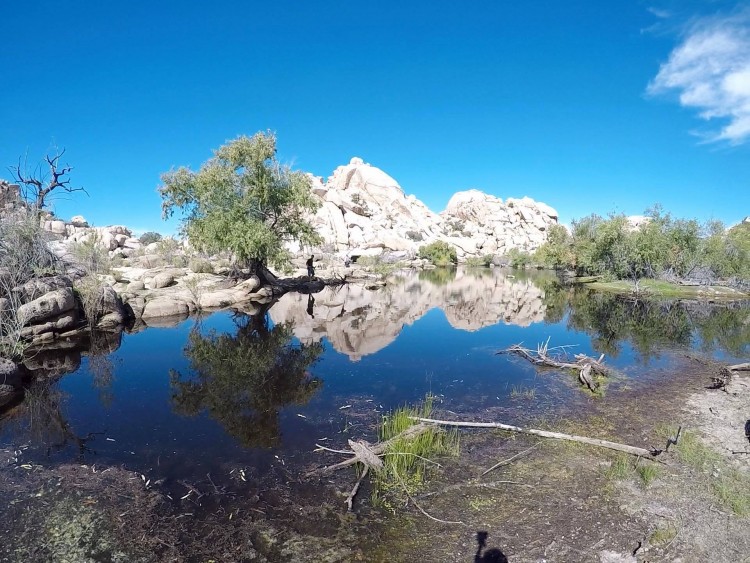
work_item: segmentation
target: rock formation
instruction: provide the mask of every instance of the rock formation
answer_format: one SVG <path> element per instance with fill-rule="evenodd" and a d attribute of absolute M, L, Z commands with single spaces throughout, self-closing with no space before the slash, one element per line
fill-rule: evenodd
<path fill-rule="evenodd" d="M 311 220 L 331 251 L 353 255 L 378 255 L 384 253 L 395 253 L 404 256 L 413 256 L 420 246 L 439 240 L 446 240 L 457 248 L 459 259 L 488 254 L 503 254 L 514 248 L 531 251 L 539 247 L 546 238 L 546 229 L 557 222 L 557 212 L 548 206 L 528 198 L 502 200 L 475 190 L 460 192 L 452 197 L 445 211 L 437 215 L 413 195 L 407 196 L 397 182 L 382 170 L 365 163 L 359 158 L 353 158 L 348 165 L 338 167 L 324 184 L 321 178 L 311 177 L 314 194 L 320 199 L 321 207 Z"/>

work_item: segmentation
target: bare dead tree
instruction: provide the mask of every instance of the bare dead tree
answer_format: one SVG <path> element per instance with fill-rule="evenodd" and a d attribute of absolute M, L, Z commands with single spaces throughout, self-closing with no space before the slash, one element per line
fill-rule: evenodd
<path fill-rule="evenodd" d="M 73 168 L 67 164 L 61 165 L 60 161 L 65 152 L 65 148 L 52 155 L 45 155 L 43 163 L 39 164 L 33 172 L 29 170 L 26 159 L 24 159 L 23 166 L 20 158 L 17 166 L 8 168 L 16 181 L 23 185 L 24 199 L 35 206 L 39 210 L 44 209 L 48 203 L 48 196 L 55 191 L 69 193 L 81 191 L 89 195 L 83 187 L 75 187 L 71 185 L 69 175 Z"/>

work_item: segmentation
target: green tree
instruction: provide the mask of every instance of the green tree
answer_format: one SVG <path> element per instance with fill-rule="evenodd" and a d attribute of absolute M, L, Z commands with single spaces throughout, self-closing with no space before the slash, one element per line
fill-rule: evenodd
<path fill-rule="evenodd" d="M 557 224 L 549 226 L 546 242 L 535 252 L 534 259 L 536 262 L 548 267 L 556 269 L 563 268 L 572 265 L 573 259 L 572 239 L 566 228 L 562 225 Z"/>
<path fill-rule="evenodd" d="M 290 256 L 285 247 L 286 242 L 295 240 L 304 245 L 316 244 L 321 240 L 305 216 L 317 209 L 318 203 L 312 194 L 309 177 L 301 171 L 293 171 L 276 160 L 276 137 L 270 132 L 260 132 L 251 137 L 241 136 L 225 144 L 215 151 L 215 155 L 201 166 L 197 173 L 185 167 L 161 175 L 163 185 L 159 188 L 165 218 L 171 216 L 176 209 L 182 212 L 182 230 L 196 248 L 208 252 L 230 251 L 239 266 L 248 267 L 263 278 L 267 265 L 282 267 L 288 264 Z"/>
<path fill-rule="evenodd" d="M 252 317 L 245 317 L 238 327 L 236 335 L 211 333 L 203 336 L 197 329 L 191 333 L 185 352 L 194 375 L 186 377 L 175 371 L 170 372 L 173 405 L 178 413 L 193 416 L 204 410 L 244 445 L 268 447 L 277 445 L 280 439 L 279 410 L 289 404 L 305 404 L 322 385 L 322 381 L 311 376 L 308 369 L 319 357 L 323 350 L 321 343 L 309 345 L 293 345 L 291 325 L 278 324 L 269 329 L 267 317 L 264 312 Z"/>

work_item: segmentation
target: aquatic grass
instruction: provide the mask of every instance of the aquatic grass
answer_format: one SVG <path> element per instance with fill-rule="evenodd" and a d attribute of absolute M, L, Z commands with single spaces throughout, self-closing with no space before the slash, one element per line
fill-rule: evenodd
<path fill-rule="evenodd" d="M 527 388 L 523 386 L 519 386 L 513 385 L 511 391 L 510 395 L 511 399 L 515 399 L 534 400 L 536 396 L 536 388 Z"/>
<path fill-rule="evenodd" d="M 439 466 L 432 458 L 440 455 L 457 456 L 459 451 L 459 438 L 457 429 L 446 430 L 435 426 L 411 438 L 402 438 L 394 440 L 383 456 L 383 468 L 374 475 L 372 498 L 374 504 L 392 507 L 390 499 L 400 497 L 405 491 L 411 494 L 422 486 L 435 468 Z M 406 405 L 388 414 L 384 415 L 378 433 L 379 440 L 383 442 L 393 439 L 416 423 L 411 417 L 429 418 L 433 410 L 433 396 L 427 395 L 422 402 L 414 406 Z"/>

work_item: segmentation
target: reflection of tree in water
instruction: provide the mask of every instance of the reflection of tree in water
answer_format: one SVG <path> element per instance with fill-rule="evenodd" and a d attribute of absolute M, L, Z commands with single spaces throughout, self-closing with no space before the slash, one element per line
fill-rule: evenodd
<path fill-rule="evenodd" d="M 175 371 L 170 374 L 175 410 L 181 414 L 192 416 L 204 410 L 244 445 L 268 447 L 278 445 L 280 438 L 278 410 L 289 404 L 305 404 L 323 383 L 319 379 L 311 377 L 307 370 L 319 357 L 323 350 L 321 343 L 306 345 L 292 345 L 292 327 L 287 324 L 279 324 L 270 329 L 265 313 L 251 317 L 244 317 L 235 336 L 213 332 L 203 336 L 197 329 L 190 334 L 185 353 L 196 376 L 188 378 Z"/>
<path fill-rule="evenodd" d="M 567 323 L 570 328 L 591 334 L 593 348 L 612 356 L 618 355 L 624 342 L 629 342 L 645 360 L 657 354 L 659 349 L 667 347 L 690 347 L 693 343 L 693 337 L 697 335 L 704 350 L 720 349 L 738 356 L 743 356 L 750 352 L 750 305 L 718 306 L 705 303 L 685 303 L 675 300 L 653 300 L 635 299 L 624 296 L 579 289 L 566 288 L 561 284 L 549 283 L 544 285 L 547 322 L 558 323 L 569 313 Z"/>
<path fill-rule="evenodd" d="M 721 307 L 702 306 L 698 304 L 688 307 L 688 313 L 696 325 L 701 348 L 707 351 L 717 348 L 722 349 L 738 357 L 743 357 L 750 354 L 750 304 L 745 303 Z"/>
<path fill-rule="evenodd" d="M 432 283 L 437 286 L 445 286 L 456 278 L 456 268 L 446 267 L 437 267 L 437 268 L 420 271 L 418 275 L 420 281 L 427 281 Z"/>
<path fill-rule="evenodd" d="M 689 347 L 692 339 L 692 324 L 684 308 L 676 301 L 655 301 L 630 299 L 616 295 L 586 291 L 576 291 L 571 294 L 570 303 L 571 312 L 567 324 L 572 328 L 592 334 L 594 349 L 612 356 L 619 355 L 621 344 L 628 340 L 638 353 L 646 359 L 657 354 L 660 348 L 671 346 Z"/>

